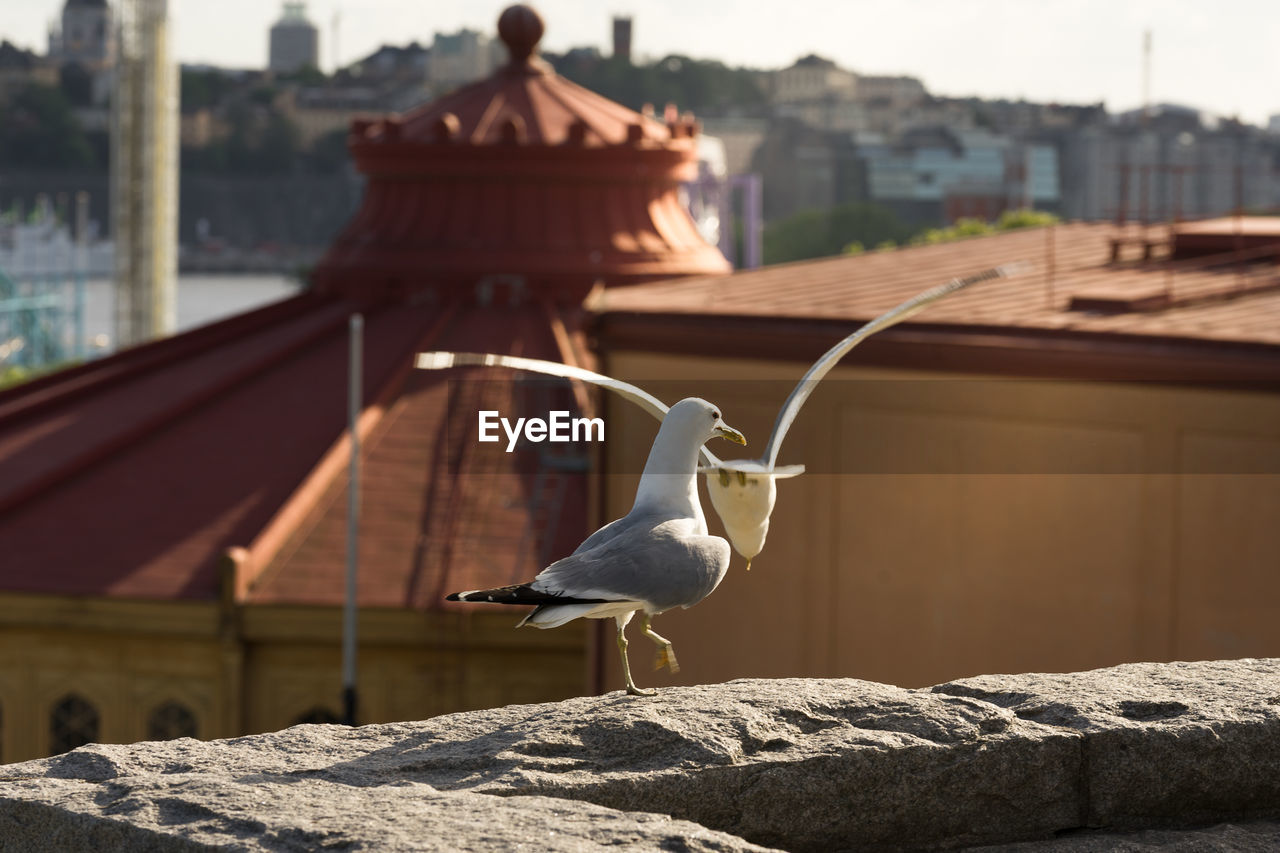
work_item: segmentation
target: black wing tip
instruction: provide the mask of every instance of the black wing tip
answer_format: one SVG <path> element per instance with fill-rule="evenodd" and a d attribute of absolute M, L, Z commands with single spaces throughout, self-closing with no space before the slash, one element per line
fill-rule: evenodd
<path fill-rule="evenodd" d="M 505 587 L 448 594 L 444 600 L 477 603 L 489 603 L 509 605 L 561 605 L 607 603 L 607 599 L 590 599 L 551 594 L 534 590 L 527 583 Z"/>

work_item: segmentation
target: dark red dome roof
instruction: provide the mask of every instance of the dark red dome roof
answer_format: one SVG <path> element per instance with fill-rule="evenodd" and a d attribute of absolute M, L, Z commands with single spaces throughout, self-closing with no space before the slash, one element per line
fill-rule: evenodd
<path fill-rule="evenodd" d="M 613 285 L 680 276 L 728 272 L 731 266 L 701 238 L 678 198 L 678 185 L 697 176 L 696 124 L 689 120 L 666 125 L 626 108 L 558 76 L 535 53 L 543 27 L 537 13 L 525 5 L 505 9 L 498 26 L 512 60 L 493 75 L 400 116 L 353 122 L 349 146 L 359 170 L 369 178 L 362 209 L 337 239 L 315 272 L 316 287 L 363 291 L 375 297 L 386 291 L 453 290 L 496 275 L 520 277 L 531 290 L 579 300 L 597 280 Z"/>

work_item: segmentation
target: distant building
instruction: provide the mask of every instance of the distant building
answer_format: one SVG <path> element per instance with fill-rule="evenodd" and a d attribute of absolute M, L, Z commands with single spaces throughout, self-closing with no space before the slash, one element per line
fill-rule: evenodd
<path fill-rule="evenodd" d="M 842 204 L 866 200 L 864 168 L 850 134 L 821 130 L 795 118 L 774 121 L 752 155 L 750 171 L 761 175 L 764 183 L 763 212 L 766 222 L 790 216 L 803 210 L 826 209 Z"/>
<path fill-rule="evenodd" d="M 310 148 L 320 138 L 336 131 L 346 131 L 354 119 L 378 116 L 383 113 L 407 110 L 429 99 L 420 86 L 411 86 L 401 89 L 366 86 L 332 87 L 289 87 L 274 100 L 273 107 L 293 123 L 299 131 L 299 144 L 304 148 Z"/>
<path fill-rule="evenodd" d="M 1280 180 L 1275 167 L 1274 143 L 1264 132 L 1232 122 L 1206 123 L 1198 113 L 1159 106 L 1145 121 L 1135 114 L 1130 121 L 1099 123 L 1055 133 L 1041 133 L 1058 148 L 1063 166 L 1064 214 L 1073 219 L 1093 220 L 1112 219 L 1155 221 L 1223 215 L 1237 209 L 1270 209 L 1280 204 Z"/>
<path fill-rule="evenodd" d="M 907 76 L 876 76 L 862 75 L 857 77 L 854 92 L 855 97 L 861 101 L 881 100 L 897 107 L 906 107 L 918 104 L 927 97 L 927 92 L 922 82 L 916 78 Z"/>
<path fill-rule="evenodd" d="M 84 125 L 98 129 L 106 124 L 105 106 L 109 99 L 118 51 L 116 25 L 111 7 L 103 0 L 66 0 L 59 21 L 50 28 L 48 62 L 57 72 L 53 85 L 62 85 L 65 91 L 76 91 L 80 93 L 73 99 L 83 114 L 78 116 Z"/>
<path fill-rule="evenodd" d="M 77 62 L 92 70 L 98 70 L 109 67 L 114 64 L 116 53 L 116 38 L 111 8 L 105 0 L 66 0 L 58 26 L 52 27 L 49 36 L 49 58 L 60 64 Z"/>
<path fill-rule="evenodd" d="M 31 51 L 23 49 L 6 40 L 0 42 L 0 103 L 6 102 L 16 93 L 32 83 L 36 83 L 48 86 L 58 86 L 58 70 L 56 66 L 40 57 Z"/>
<path fill-rule="evenodd" d="M 428 74 L 428 63 L 431 51 L 415 40 L 406 46 L 384 45 L 358 63 L 362 75 L 381 78 L 424 80 Z"/>
<path fill-rule="evenodd" d="M 829 131 L 897 133 L 906 128 L 939 120 L 938 100 L 931 98 L 919 79 L 905 76 L 864 76 L 841 68 L 831 61 L 811 54 L 798 60 L 795 64 L 772 74 L 772 98 L 777 115 L 797 119 L 814 128 Z M 927 116 L 917 115 L 923 110 Z"/>
<path fill-rule="evenodd" d="M 630 62 L 632 53 L 632 18 L 615 16 L 612 21 L 613 31 L 613 56 Z"/>
<path fill-rule="evenodd" d="M 942 127 L 914 129 L 891 139 L 869 133 L 856 138 L 858 153 L 865 165 L 869 200 L 891 208 L 906 221 L 922 224 L 949 222 L 963 216 L 993 219 L 1006 209 L 1022 207 L 1057 210 L 1061 199 L 1057 151 L 1049 144 L 1025 142 L 983 131 L 956 131 Z"/>
<path fill-rule="evenodd" d="M 788 100 L 775 105 L 775 114 L 781 117 L 794 118 L 813 128 L 829 131 L 860 131 L 872 129 L 866 105 L 852 99 L 846 94 L 842 95 L 832 92 L 814 98 Z"/>
<path fill-rule="evenodd" d="M 228 128 L 225 122 L 219 120 L 214 111 L 205 106 L 194 110 L 182 112 L 180 116 L 179 133 L 180 143 L 184 147 L 202 148 L 227 135 Z"/>
<path fill-rule="evenodd" d="M 277 72 L 292 72 L 307 67 L 319 68 L 319 46 L 318 29 L 306 18 L 306 3 L 300 2 L 284 2 L 282 18 L 270 29 L 268 69 Z"/>
<path fill-rule="evenodd" d="M 725 154 L 725 163 L 728 174 L 741 174 L 751 171 L 751 159 L 754 152 L 764 139 L 768 128 L 768 123 L 765 119 L 737 117 L 702 118 L 703 130 L 706 135 L 715 137 L 723 143 Z"/>
<path fill-rule="evenodd" d="M 455 88 L 485 77 L 498 67 L 500 58 L 500 49 L 495 41 L 485 34 L 474 30 L 465 29 L 453 34 L 436 33 L 427 63 L 428 77 L 433 89 L 442 94 Z"/>
<path fill-rule="evenodd" d="M 841 68 L 832 61 L 815 55 L 808 55 L 798 60 L 791 66 L 774 72 L 772 76 L 772 94 L 775 103 L 817 100 L 829 96 L 853 98 L 858 78 L 855 73 Z"/>

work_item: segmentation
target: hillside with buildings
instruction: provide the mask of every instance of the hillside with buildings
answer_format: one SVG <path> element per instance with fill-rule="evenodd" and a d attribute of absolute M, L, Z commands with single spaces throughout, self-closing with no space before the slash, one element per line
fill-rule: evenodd
<path fill-rule="evenodd" d="M 1166 103 L 1128 114 L 1110 113 L 1104 104 L 1064 105 L 941 95 L 913 76 L 863 73 L 810 54 L 781 69 L 745 69 L 683 55 L 644 60 L 632 56 L 632 19 L 615 18 L 611 54 L 587 46 L 544 56 L 562 76 L 637 110 L 692 112 L 718 144 L 725 175 L 756 173 L 763 181 L 762 215 L 766 224 L 850 205 L 873 205 L 906 234 L 968 218 L 993 220 L 1009 209 L 1032 207 L 1071 220 L 1166 221 L 1280 207 L 1280 133 Z M 182 197 L 179 234 L 184 247 L 324 246 L 355 208 L 361 189 L 345 148 L 352 120 L 404 112 L 491 73 L 503 61 L 496 35 L 472 30 L 435 34 L 429 43 L 387 44 L 331 74 L 320 73 L 321 32 L 303 2 L 286 2 L 277 22 L 262 36 L 269 46 L 266 68 L 181 68 Z M 92 191 L 95 218 L 104 219 L 110 79 L 116 54 L 106 0 L 68 0 L 43 55 L 4 43 L 0 54 L 0 209 L 32 208 L 37 194 Z M 842 241 L 875 245 L 878 232 L 840 234 Z"/>

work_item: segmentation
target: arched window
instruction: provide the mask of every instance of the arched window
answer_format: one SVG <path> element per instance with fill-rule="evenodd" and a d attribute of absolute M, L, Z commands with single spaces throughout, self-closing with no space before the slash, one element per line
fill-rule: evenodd
<path fill-rule="evenodd" d="M 341 722 L 339 716 L 323 706 L 316 706 L 296 718 L 294 722 L 295 725 L 304 724 L 335 724 Z"/>
<path fill-rule="evenodd" d="M 195 715 L 186 705 L 170 699 L 154 708 L 147 720 L 147 736 L 149 740 L 170 740 L 183 737 L 198 737 L 198 728 Z"/>
<path fill-rule="evenodd" d="M 98 711 L 89 701 L 76 694 L 68 694 L 54 705 L 50 715 L 50 746 L 52 754 L 57 755 L 99 740 L 99 731 L 100 723 Z"/>

